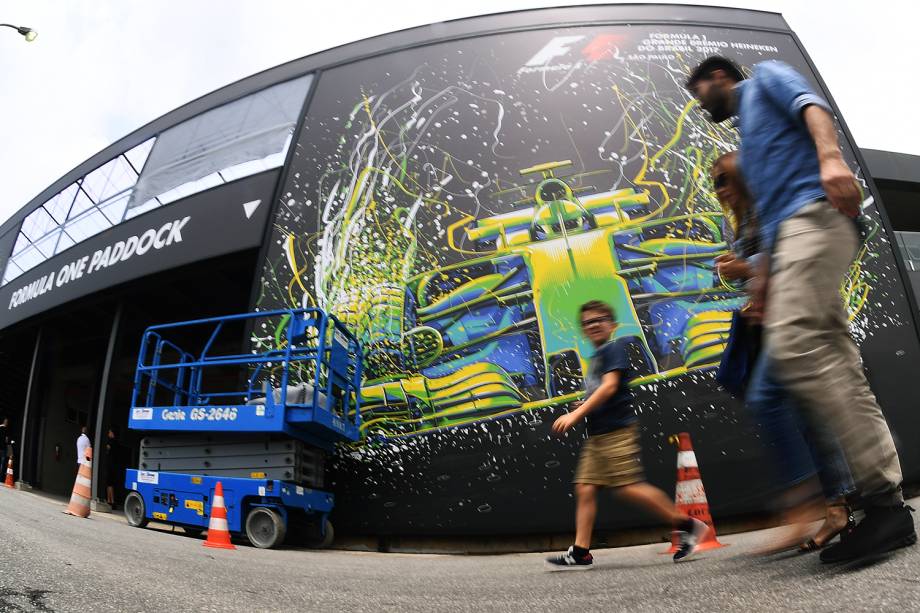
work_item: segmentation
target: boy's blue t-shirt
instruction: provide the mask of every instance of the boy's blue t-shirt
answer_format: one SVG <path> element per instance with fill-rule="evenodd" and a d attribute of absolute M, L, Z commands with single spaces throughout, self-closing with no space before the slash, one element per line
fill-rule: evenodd
<path fill-rule="evenodd" d="M 587 414 L 587 430 L 589 435 L 605 434 L 632 424 L 637 420 L 632 403 L 633 395 L 628 385 L 631 378 L 627 348 L 628 344 L 626 339 L 617 339 L 608 341 L 597 349 L 589 364 L 585 379 L 586 391 L 586 401 L 598 388 L 605 373 L 620 371 L 620 380 L 617 392 L 602 405 Z"/>

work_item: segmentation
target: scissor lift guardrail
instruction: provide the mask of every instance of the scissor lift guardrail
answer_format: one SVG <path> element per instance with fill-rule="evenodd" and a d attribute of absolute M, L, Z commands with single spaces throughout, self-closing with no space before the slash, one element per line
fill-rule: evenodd
<path fill-rule="evenodd" d="M 337 318 L 318 309 L 291 309 L 250 313 L 153 326 L 144 333 L 137 366 L 129 426 L 137 430 L 200 432 L 268 432 L 283 433 L 329 449 L 333 442 L 358 440 L 360 424 L 359 395 L 361 372 L 360 343 Z M 212 353 L 215 339 L 231 321 L 286 318 L 283 348 L 238 354 Z M 251 369 L 245 391 L 204 390 L 205 377 L 208 373 L 226 367 L 245 367 Z M 186 351 L 166 337 L 169 331 L 210 326 L 211 332 L 202 350 L 196 354 Z M 311 374 L 308 381 L 299 380 L 305 398 L 300 403 L 288 400 L 294 369 Z"/>

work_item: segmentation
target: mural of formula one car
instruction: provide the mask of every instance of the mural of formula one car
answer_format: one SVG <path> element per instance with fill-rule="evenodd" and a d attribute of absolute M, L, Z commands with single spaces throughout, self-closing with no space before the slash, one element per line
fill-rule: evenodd
<path fill-rule="evenodd" d="M 631 188 L 590 193 L 592 188 L 575 188 L 554 173 L 571 161 L 543 163 L 520 171 L 522 175 L 539 175 L 537 183 L 502 191 L 534 190 L 513 203 L 511 212 L 484 218 L 465 217 L 449 229 L 449 244 L 467 257 L 461 262 L 412 276 L 404 288 L 389 287 L 374 299 L 381 304 L 363 319 L 368 379 L 361 392 L 365 434 L 370 438 L 414 435 L 574 400 L 581 396 L 582 374 L 594 349 L 580 334 L 578 308 L 589 299 L 602 299 L 614 306 L 619 323 L 615 336 L 630 339 L 636 386 L 716 366 L 724 348 L 733 311 L 745 300 L 736 290 L 722 284 L 714 268 L 714 257 L 726 251 L 719 212 L 699 212 L 666 217 L 652 203 L 648 192 Z"/>

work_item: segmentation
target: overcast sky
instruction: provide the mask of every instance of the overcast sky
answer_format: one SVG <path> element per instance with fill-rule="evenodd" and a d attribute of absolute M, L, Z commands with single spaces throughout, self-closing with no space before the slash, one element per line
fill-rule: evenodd
<path fill-rule="evenodd" d="M 28 26 L 40 32 L 36 41 L 27 43 L 12 30 L 0 27 L 0 220 L 4 220 L 52 182 L 107 145 L 157 117 L 201 95 L 260 70 L 337 45 L 407 27 L 486 13 L 566 4 L 565 0 L 465 0 L 461 2 L 340 0 L 336 2 L 259 0 L 149 0 L 145 2 L 118 0 L 6 0 L 0 4 L 0 22 Z M 827 84 L 860 147 L 920 154 L 920 120 L 917 116 L 920 5 L 911 1 L 721 0 L 715 4 L 780 12 L 802 41 Z"/>

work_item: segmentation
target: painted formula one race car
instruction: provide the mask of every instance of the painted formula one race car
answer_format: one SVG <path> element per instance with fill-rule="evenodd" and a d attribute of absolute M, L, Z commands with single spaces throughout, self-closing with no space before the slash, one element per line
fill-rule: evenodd
<path fill-rule="evenodd" d="M 505 190 L 500 195 L 520 193 L 509 212 L 485 218 L 466 217 L 450 228 L 449 244 L 463 243 L 463 261 L 412 276 L 404 286 L 388 284 L 362 290 L 371 292 L 370 305 L 363 309 L 359 335 L 366 348 L 366 379 L 361 391 L 364 437 L 400 437 L 461 425 L 574 400 L 581 396 L 582 374 L 594 350 L 580 332 L 578 307 L 586 301 L 599 298 L 614 306 L 619 324 L 614 335 L 629 339 L 636 374 L 635 386 L 717 366 L 726 341 L 732 312 L 745 300 L 734 288 L 723 284 L 715 271 L 714 258 L 725 251 L 721 212 L 707 211 L 667 216 L 664 208 L 651 201 L 649 193 L 631 188 L 600 192 L 571 187 L 572 178 L 555 176 L 569 161 L 546 163 L 522 170 L 521 175 L 539 175 L 538 182 Z"/>

